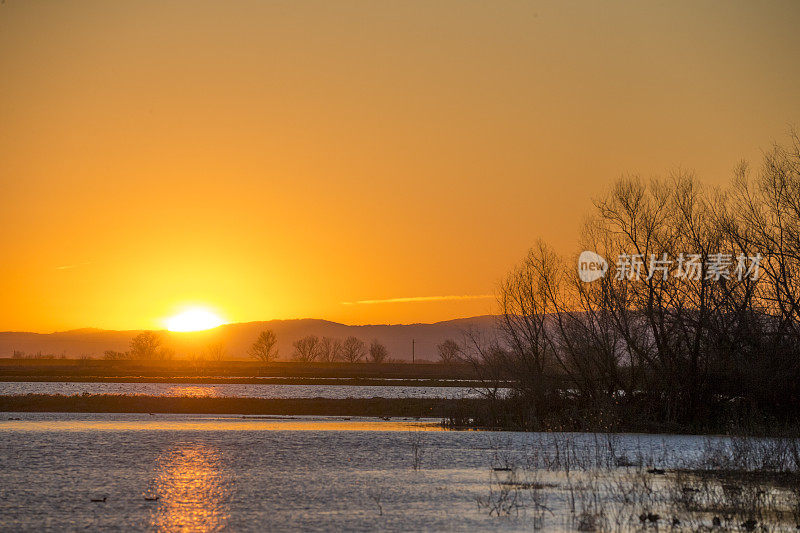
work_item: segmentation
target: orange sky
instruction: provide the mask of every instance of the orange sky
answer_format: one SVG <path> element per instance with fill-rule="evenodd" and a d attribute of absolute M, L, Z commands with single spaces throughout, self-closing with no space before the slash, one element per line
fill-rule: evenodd
<path fill-rule="evenodd" d="M 492 299 L 412 300 L 417 297 L 486 295 L 539 235 L 569 253 L 591 199 L 622 173 L 662 174 L 678 166 L 693 169 L 708 183 L 725 183 L 739 158 L 759 159 L 760 150 L 784 138 L 789 124 L 800 125 L 800 5 L 796 2 L 501 2 L 117 1 L 38 2 L 5 0 L 0 15 L 0 330 L 48 331 L 88 326 L 119 329 L 161 327 L 163 319 L 188 304 L 204 304 L 231 321 L 314 316 L 349 323 L 432 321 L 491 312 Z"/>

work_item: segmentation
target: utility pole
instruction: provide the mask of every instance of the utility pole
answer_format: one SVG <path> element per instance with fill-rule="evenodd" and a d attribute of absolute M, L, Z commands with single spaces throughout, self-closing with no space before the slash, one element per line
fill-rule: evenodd
<path fill-rule="evenodd" d="M 415 339 L 412 339 L 412 364 L 415 363 Z"/>

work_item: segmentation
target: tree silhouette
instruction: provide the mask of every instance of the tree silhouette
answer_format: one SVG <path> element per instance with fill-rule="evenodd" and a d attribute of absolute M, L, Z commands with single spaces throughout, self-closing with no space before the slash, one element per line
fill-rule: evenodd
<path fill-rule="evenodd" d="M 276 346 L 277 342 L 277 338 L 275 334 L 272 330 L 264 330 L 259 335 L 255 343 L 249 348 L 248 353 L 252 358 L 257 359 L 263 362 L 269 362 L 277 358 L 278 352 Z"/>
<path fill-rule="evenodd" d="M 381 363 L 385 361 L 388 357 L 388 352 L 387 348 L 376 339 L 370 344 L 369 351 L 369 358 L 371 362 L 377 363 Z"/>
<path fill-rule="evenodd" d="M 131 359 L 156 359 L 159 354 L 159 348 L 161 345 L 161 339 L 159 335 L 151 331 L 145 331 L 132 338 L 130 345 L 130 355 Z"/>
<path fill-rule="evenodd" d="M 364 342 L 353 336 L 346 338 L 342 346 L 342 357 L 344 360 L 352 363 L 357 362 L 366 356 L 366 346 Z"/>
<path fill-rule="evenodd" d="M 341 358 L 342 344 L 341 339 L 328 337 L 322 337 L 319 348 L 319 360 L 325 362 L 332 362 Z"/>
<path fill-rule="evenodd" d="M 316 360 L 320 353 L 320 339 L 315 335 L 309 335 L 302 338 L 293 343 L 294 349 L 293 359 L 297 361 L 308 362 Z"/>
<path fill-rule="evenodd" d="M 217 343 L 213 343 L 208 345 L 205 350 L 205 355 L 208 360 L 217 361 L 221 361 L 227 358 L 227 351 L 224 343 L 219 342 Z"/>
<path fill-rule="evenodd" d="M 437 345 L 437 349 L 440 361 L 445 364 L 449 364 L 457 361 L 459 357 L 460 347 L 453 339 L 447 339 L 442 343 Z"/>

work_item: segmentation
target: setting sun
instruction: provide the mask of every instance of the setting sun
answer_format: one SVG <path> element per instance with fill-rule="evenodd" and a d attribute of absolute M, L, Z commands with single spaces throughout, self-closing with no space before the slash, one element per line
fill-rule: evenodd
<path fill-rule="evenodd" d="M 200 308 L 191 308 L 165 320 L 166 327 L 169 331 L 178 332 L 185 332 L 206 330 L 217 327 L 225 323 L 223 319 L 216 314 L 206 309 Z"/>

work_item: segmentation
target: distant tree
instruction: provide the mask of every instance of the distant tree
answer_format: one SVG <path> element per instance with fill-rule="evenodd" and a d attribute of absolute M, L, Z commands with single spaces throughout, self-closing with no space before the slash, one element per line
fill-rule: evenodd
<path fill-rule="evenodd" d="M 173 348 L 165 347 L 160 347 L 156 354 L 156 359 L 165 360 L 171 360 L 175 358 L 176 352 Z"/>
<path fill-rule="evenodd" d="M 199 369 L 207 360 L 207 354 L 204 352 L 192 352 L 187 355 L 187 359 Z"/>
<path fill-rule="evenodd" d="M 294 361 L 310 362 L 316 360 L 320 353 L 321 344 L 319 338 L 315 335 L 309 335 L 302 338 L 293 343 L 294 348 L 293 359 Z"/>
<path fill-rule="evenodd" d="M 104 353 L 103 358 L 107 360 L 120 360 L 129 359 L 130 357 L 129 352 L 122 352 L 111 350 L 106 350 Z"/>
<path fill-rule="evenodd" d="M 459 359 L 460 347 L 453 339 L 446 339 L 442 344 L 437 345 L 437 349 L 440 361 L 441 362 L 447 364 L 454 363 Z"/>
<path fill-rule="evenodd" d="M 319 360 L 325 362 L 332 362 L 341 358 L 342 342 L 339 338 L 323 337 L 320 342 L 319 356 Z"/>
<path fill-rule="evenodd" d="M 357 362 L 366 356 L 366 346 L 364 342 L 353 336 L 346 338 L 342 346 L 342 359 L 352 363 Z"/>
<path fill-rule="evenodd" d="M 227 351 L 224 343 L 219 342 L 217 343 L 211 343 L 206 347 L 204 355 L 207 360 L 217 361 L 221 361 L 227 358 Z"/>
<path fill-rule="evenodd" d="M 369 358 L 371 362 L 378 363 L 382 363 L 387 359 L 388 355 L 388 351 L 385 345 L 381 343 L 376 339 L 371 342 L 369 349 Z"/>
<path fill-rule="evenodd" d="M 277 338 L 275 334 L 272 330 L 264 330 L 259 335 L 255 343 L 249 348 L 248 353 L 252 358 L 257 359 L 263 362 L 269 362 L 277 358 L 278 352 L 276 346 L 277 342 Z"/>
<path fill-rule="evenodd" d="M 159 335 L 151 331 L 144 331 L 133 338 L 130 344 L 130 357 L 133 359 L 156 359 L 159 355 L 159 348 L 161 345 L 161 339 Z"/>

